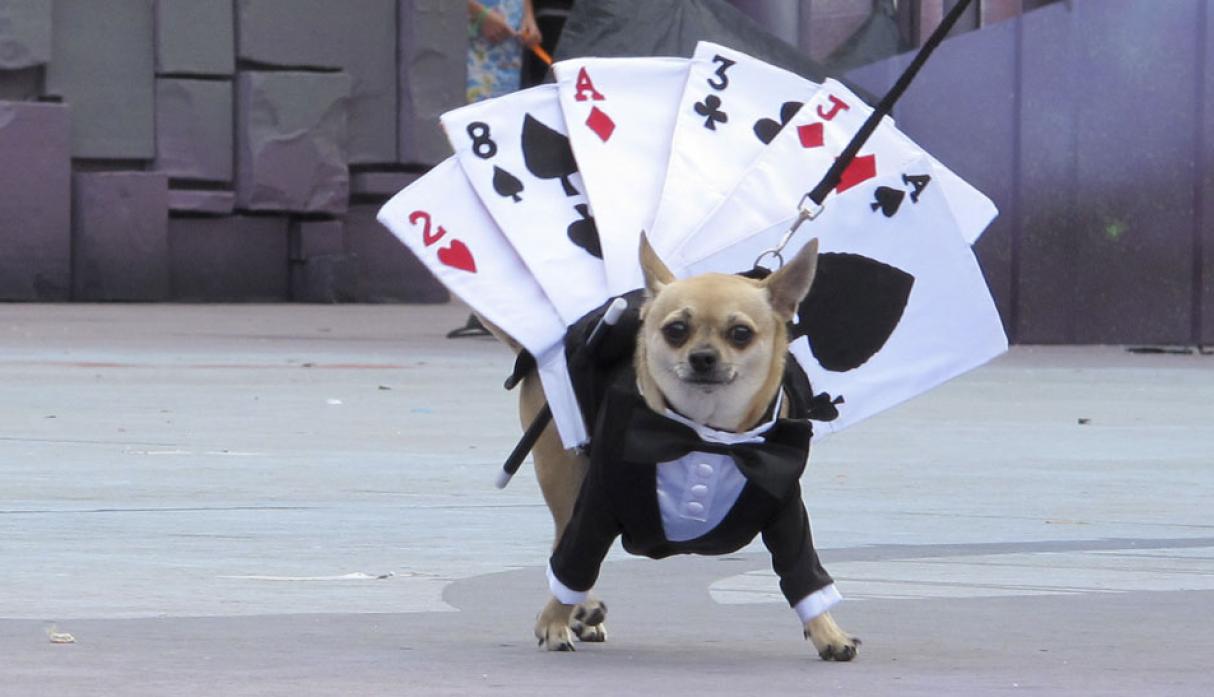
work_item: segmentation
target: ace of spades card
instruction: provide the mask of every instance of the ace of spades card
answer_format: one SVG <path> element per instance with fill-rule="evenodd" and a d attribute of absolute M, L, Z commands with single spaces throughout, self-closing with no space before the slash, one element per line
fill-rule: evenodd
<path fill-rule="evenodd" d="M 789 259 L 812 238 L 819 238 L 818 272 L 791 328 L 791 352 L 804 368 L 820 401 L 835 418 L 822 419 L 815 435 L 838 431 L 928 390 L 1007 351 L 1007 342 L 1000 318 L 970 246 L 961 233 L 930 159 L 922 156 L 887 175 L 868 179 L 833 198 L 817 219 L 803 224 L 782 252 Z M 685 273 L 738 272 L 779 241 L 793 220 L 789 218 L 691 265 Z"/>
<path fill-rule="evenodd" d="M 707 216 L 704 224 L 669 254 L 675 267 L 687 266 L 728 246 L 752 231 L 767 228 L 796 210 L 804 195 L 816 186 L 872 111 L 840 83 L 828 79 L 816 96 L 792 119 L 790 126 L 778 135 L 743 175 L 729 198 Z M 896 129 L 891 118 L 885 117 L 846 169 L 833 193 L 840 194 L 875 177 L 899 171 L 909 163 L 927 157 L 929 171 L 958 220 L 959 231 L 971 243 L 998 213 L 989 199 L 924 152 Z M 829 196 L 823 205 L 831 206 Z"/>
<path fill-rule="evenodd" d="M 541 381 L 563 444 L 571 448 L 585 441 L 587 436 L 565 362 L 563 346 L 566 325 L 536 280 L 479 200 L 455 158 L 450 157 L 393 197 L 380 211 L 376 218 L 410 249 L 442 283 L 480 315 L 512 337 L 536 357 Z"/>
<path fill-rule="evenodd" d="M 663 184 L 680 97 L 687 78 L 690 61 L 679 58 L 583 58 L 559 62 L 553 66 L 570 140 L 592 206 L 600 239 L 609 293 L 621 294 L 644 285 L 637 259 L 640 232 L 651 227 Z"/>
<path fill-rule="evenodd" d="M 565 127 L 555 85 L 544 85 L 473 104 L 442 114 L 441 123 L 471 186 L 555 307 L 562 320 L 571 324 L 608 298 L 601 244 Z"/>
<path fill-rule="evenodd" d="M 729 193 L 750 164 L 809 100 L 818 92 L 819 85 L 790 72 L 763 62 L 745 54 L 710 42 L 699 42 L 696 47 L 682 96 L 671 142 L 669 162 L 657 212 L 648 236 L 656 251 L 663 254 L 677 247 Z"/>

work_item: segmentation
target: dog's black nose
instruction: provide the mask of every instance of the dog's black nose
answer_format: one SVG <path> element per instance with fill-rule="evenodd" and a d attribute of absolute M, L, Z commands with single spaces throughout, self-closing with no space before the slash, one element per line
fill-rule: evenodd
<path fill-rule="evenodd" d="M 702 349 L 691 352 L 688 357 L 689 362 L 691 366 L 696 373 L 707 373 L 713 370 L 718 362 L 719 356 L 715 349 Z"/>

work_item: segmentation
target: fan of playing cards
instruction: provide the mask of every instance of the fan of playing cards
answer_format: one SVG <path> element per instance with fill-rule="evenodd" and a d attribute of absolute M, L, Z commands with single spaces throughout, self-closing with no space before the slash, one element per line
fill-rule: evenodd
<path fill-rule="evenodd" d="M 586 441 L 586 430 L 570 385 L 562 343 L 567 327 L 612 297 L 642 286 L 637 247 L 642 231 L 675 274 L 746 271 L 789 230 L 807 191 L 816 185 L 872 110 L 837 81 L 818 84 L 723 46 L 701 42 L 692 58 L 581 58 L 555 64 L 556 82 L 447 112 L 441 120 L 455 154 L 386 203 L 378 218 L 456 295 L 534 354 L 554 419 L 567 448 Z M 817 278 L 794 323 L 792 354 L 837 409 L 836 419 L 818 424 L 815 434 L 837 431 L 984 363 L 1008 348 L 1002 325 L 970 246 L 997 214 L 991 201 L 913 143 L 886 117 L 848 167 L 817 218 L 801 227 L 782 250 L 788 257 L 815 236 L 821 241 Z"/>

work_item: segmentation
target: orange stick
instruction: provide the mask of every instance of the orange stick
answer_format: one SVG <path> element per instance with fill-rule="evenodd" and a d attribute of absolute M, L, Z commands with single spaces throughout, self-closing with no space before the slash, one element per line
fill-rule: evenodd
<path fill-rule="evenodd" d="M 538 44 L 534 44 L 530 48 L 532 52 L 546 64 L 550 66 L 553 64 L 553 58 L 544 50 L 542 46 Z"/>

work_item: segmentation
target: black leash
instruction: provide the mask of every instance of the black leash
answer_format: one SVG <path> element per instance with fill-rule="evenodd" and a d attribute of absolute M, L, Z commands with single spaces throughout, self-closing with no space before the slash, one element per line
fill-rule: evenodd
<path fill-rule="evenodd" d="M 973 0 L 959 0 L 934 31 L 899 78 L 878 104 L 815 188 L 803 196 L 798 208 L 800 213 L 777 247 L 762 253 L 754 264 L 757 270 L 763 257 L 769 254 L 783 263 L 781 252 L 801 224 L 816 217 L 830 191 L 837 187 L 845 170 L 918 73 L 929 56 L 944 39 Z M 496 482 L 498 488 L 504 489 L 553 417 L 547 402 L 536 416 L 506 460 Z M 585 357 L 591 354 L 624 309 L 625 304 L 614 313 L 609 311 L 594 329 L 582 350 Z M 516 364 L 515 373 L 506 381 L 508 390 L 522 377 L 520 367 L 524 364 Z M 815 208 L 806 208 L 806 200 L 814 202 Z"/>
<path fill-rule="evenodd" d="M 775 248 L 765 251 L 756 259 L 755 266 L 766 256 L 770 254 L 782 264 L 781 252 L 796 231 L 804 222 L 814 219 L 821 211 L 825 199 L 838 185 L 844 172 L 879 125 L 908 87 L 932 53 L 943 41 L 973 0 L 960 0 L 944 18 L 894 84 L 877 105 L 815 188 L 804 195 L 798 206 L 798 217 Z M 807 201 L 814 203 L 813 209 L 806 206 Z"/>

